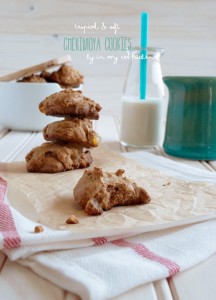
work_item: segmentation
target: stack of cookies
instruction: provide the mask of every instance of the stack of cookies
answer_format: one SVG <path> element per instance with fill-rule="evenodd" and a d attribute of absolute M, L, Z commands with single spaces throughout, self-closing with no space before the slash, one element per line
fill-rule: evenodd
<path fill-rule="evenodd" d="M 64 117 L 64 119 L 47 125 L 43 131 L 44 139 L 48 141 L 40 146 L 33 149 L 26 155 L 27 169 L 30 172 L 34 172 L 53 173 L 88 167 L 92 162 L 92 157 L 90 151 L 85 148 L 97 147 L 100 142 L 100 138 L 97 133 L 93 130 L 91 120 L 95 120 L 99 119 L 99 113 L 101 109 L 101 106 L 92 100 L 84 96 L 81 91 L 76 91 L 69 89 L 67 89 L 51 95 L 41 102 L 39 106 L 40 111 L 50 116 L 60 117 Z"/>

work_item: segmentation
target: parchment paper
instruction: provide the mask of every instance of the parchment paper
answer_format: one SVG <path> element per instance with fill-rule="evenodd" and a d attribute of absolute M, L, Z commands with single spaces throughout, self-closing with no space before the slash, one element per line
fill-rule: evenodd
<path fill-rule="evenodd" d="M 38 174 L 26 173 L 25 162 L 6 164 L 4 166 L 4 171 L 0 174 L 9 181 L 8 192 L 8 197 L 10 204 L 28 218 L 54 228 L 70 230 L 76 235 L 83 237 L 87 237 L 137 232 L 144 232 L 191 223 L 213 218 L 216 216 L 216 185 L 211 183 L 193 182 L 179 180 L 172 177 L 165 176 L 156 170 L 145 168 L 135 161 L 125 158 L 119 154 L 111 151 L 103 145 L 92 151 L 94 162 L 90 168 L 96 167 L 101 167 L 106 171 L 115 171 L 120 168 L 126 169 L 126 175 L 148 191 L 152 199 L 150 203 L 146 205 L 141 205 L 120 207 L 116 207 L 104 213 L 100 216 L 88 216 L 82 209 L 73 199 L 73 188 L 85 170 L 75 170 L 63 173 L 53 174 Z M 73 225 L 66 225 L 65 221 L 70 214 L 76 215 L 79 220 L 79 224 Z"/>

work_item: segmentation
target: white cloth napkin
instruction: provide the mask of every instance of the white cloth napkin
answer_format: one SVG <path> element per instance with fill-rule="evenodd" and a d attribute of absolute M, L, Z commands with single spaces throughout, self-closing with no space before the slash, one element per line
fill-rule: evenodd
<path fill-rule="evenodd" d="M 22 264 L 31 268 L 36 273 L 62 288 L 77 294 L 84 300 L 96 300 L 109 299 L 142 284 L 171 276 L 181 271 L 191 267 L 204 260 L 212 254 L 216 252 L 216 221 L 212 220 L 182 228 L 178 228 L 168 229 L 164 231 L 150 233 L 106 243 L 106 239 L 101 240 L 101 245 L 95 243 L 95 246 L 85 248 L 47 252 L 33 255 L 27 259 L 18 261 Z"/>
<path fill-rule="evenodd" d="M 0 246 L 11 260 L 18 260 L 21 264 L 31 267 L 35 272 L 64 289 L 78 294 L 84 299 L 108 299 L 144 283 L 171 276 L 204 260 L 216 251 L 216 219 L 191 225 L 137 235 L 132 237 L 126 235 L 95 238 L 88 238 L 80 240 L 74 239 L 72 231 L 56 231 L 46 227 L 43 233 L 36 235 L 32 233 L 36 223 L 24 217 L 7 203 L 6 189 L 7 183 L 0 178 Z M 141 152 L 125 154 L 125 156 L 136 159 L 146 166 L 153 167 L 160 171 L 183 179 L 205 181 L 216 183 L 216 177 L 214 173 L 204 171 L 171 161 L 153 154 Z"/>

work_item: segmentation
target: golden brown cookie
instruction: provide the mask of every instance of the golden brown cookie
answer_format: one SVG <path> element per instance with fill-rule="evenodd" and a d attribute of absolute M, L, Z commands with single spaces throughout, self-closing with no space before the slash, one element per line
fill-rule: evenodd
<path fill-rule="evenodd" d="M 39 108 L 41 112 L 47 115 L 56 116 L 67 116 L 82 118 L 95 119 L 99 119 L 99 111 L 101 110 L 101 106 L 92 100 L 84 96 L 81 91 L 74 91 L 70 89 L 67 89 L 51 95 L 49 96 L 39 104 Z"/>
<path fill-rule="evenodd" d="M 45 82 L 51 82 L 51 80 L 49 79 L 51 75 L 51 73 L 45 70 L 46 71 L 42 71 L 40 75 L 41 78 L 45 78 L 43 79 L 47 81 Z"/>
<path fill-rule="evenodd" d="M 59 83 L 61 86 L 61 87 L 65 88 L 78 87 L 82 82 L 83 84 L 83 75 L 77 70 L 70 66 L 66 65 L 62 65 L 58 70 L 51 73 L 50 73 L 46 71 L 41 73 L 41 76 L 47 80 L 47 81 Z"/>
<path fill-rule="evenodd" d="M 46 83 L 47 81 L 43 78 L 38 75 L 36 75 L 32 74 L 32 75 L 24 77 L 21 79 L 17 81 L 20 82 L 29 82 L 42 83 Z"/>
<path fill-rule="evenodd" d="M 100 168 L 95 168 L 92 170 L 86 170 L 81 178 L 76 185 L 74 189 L 74 200 L 80 204 L 84 208 L 86 213 L 90 215 L 98 215 L 103 213 L 103 210 L 110 210 L 112 207 L 125 205 L 144 204 L 150 202 L 150 197 L 146 191 L 131 180 L 123 176 L 124 170 L 119 170 L 115 173 L 111 173 L 105 172 Z"/>
<path fill-rule="evenodd" d="M 44 129 L 43 131 L 44 139 L 48 141 L 65 141 L 70 143 L 74 143 L 87 148 L 93 147 L 97 147 L 98 146 L 100 142 L 100 138 L 95 131 L 92 130 L 92 122 L 88 119 L 82 119 L 74 118 L 74 119 L 58 121 L 47 125 Z"/>
<path fill-rule="evenodd" d="M 92 162 L 92 157 L 89 151 L 83 151 L 83 147 L 68 144 L 52 143 L 47 142 L 42 144 L 42 145 L 31 150 L 26 156 L 27 168 L 28 172 L 54 173 L 66 171 L 74 169 L 83 168 L 88 167 Z"/>

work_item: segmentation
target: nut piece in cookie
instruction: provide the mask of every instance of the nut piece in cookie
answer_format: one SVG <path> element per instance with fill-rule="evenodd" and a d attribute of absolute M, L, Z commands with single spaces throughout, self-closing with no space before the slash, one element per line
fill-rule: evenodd
<path fill-rule="evenodd" d="M 60 84 L 62 88 L 66 88 L 77 87 L 82 83 L 83 83 L 83 75 L 77 70 L 70 66 L 66 65 L 63 65 L 59 68 L 60 69 L 51 73 L 50 73 L 46 71 L 41 73 L 41 76 L 50 82 L 55 82 Z"/>
<path fill-rule="evenodd" d="M 69 170 L 83 168 L 88 167 L 92 162 L 92 157 L 89 151 L 83 151 L 83 148 L 79 146 L 68 144 L 52 143 L 50 142 L 42 144 L 41 146 L 32 149 L 26 156 L 27 168 L 28 172 L 54 173 L 67 171 Z"/>
<path fill-rule="evenodd" d="M 59 121 L 49 124 L 45 127 L 43 131 L 44 139 L 48 141 L 63 141 L 71 143 L 74 143 L 87 148 L 93 147 L 97 147 L 98 146 L 100 142 L 100 138 L 95 131 L 92 130 L 92 124 L 91 120 L 87 119 L 83 119 L 73 118 L 75 119 L 70 119 Z"/>
<path fill-rule="evenodd" d="M 101 106 L 92 100 L 84 96 L 81 91 L 75 91 L 68 89 L 53 94 L 49 96 L 39 104 L 39 108 L 41 112 L 47 115 L 56 116 L 68 116 L 82 118 L 95 119 L 99 119 L 99 111 L 101 110 Z"/>
<path fill-rule="evenodd" d="M 38 75 L 36 75 L 32 74 L 32 75 L 24 77 L 16 82 L 27 82 L 42 83 L 46 83 L 47 81 L 43 78 Z"/>
<path fill-rule="evenodd" d="M 150 197 L 146 191 L 131 180 L 123 176 L 124 170 L 118 170 L 114 173 L 105 172 L 100 168 L 95 168 L 92 170 L 86 170 L 76 185 L 74 189 L 74 200 L 80 204 L 88 215 L 99 215 L 103 213 L 103 210 L 109 210 L 115 206 L 131 205 L 140 204 L 145 204 L 150 201 Z"/>
<path fill-rule="evenodd" d="M 74 215 L 72 215 L 68 217 L 66 221 L 66 224 L 78 224 L 79 223 L 79 219 Z"/>

